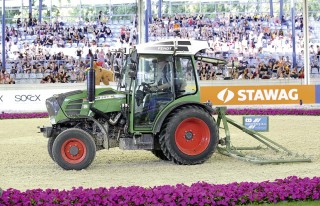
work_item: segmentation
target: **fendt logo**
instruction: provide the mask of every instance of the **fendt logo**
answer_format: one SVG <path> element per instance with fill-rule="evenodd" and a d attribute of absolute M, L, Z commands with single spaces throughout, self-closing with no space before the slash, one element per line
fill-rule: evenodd
<path fill-rule="evenodd" d="M 229 102 L 232 98 L 233 100 L 234 94 L 234 93 L 227 88 L 225 89 L 220 92 L 219 92 L 217 96 L 219 100 L 223 101 L 225 103 Z"/>
<path fill-rule="evenodd" d="M 259 89 L 253 90 L 255 89 L 252 89 L 248 90 L 238 90 L 236 99 L 240 102 L 247 101 L 271 101 L 269 100 L 278 101 L 297 100 L 299 99 L 298 90 L 296 89 L 291 89 L 287 91 L 286 89 Z M 234 98 L 235 94 L 230 90 L 228 88 L 224 89 L 218 93 L 217 98 L 223 102 L 226 103 L 230 101 Z"/>

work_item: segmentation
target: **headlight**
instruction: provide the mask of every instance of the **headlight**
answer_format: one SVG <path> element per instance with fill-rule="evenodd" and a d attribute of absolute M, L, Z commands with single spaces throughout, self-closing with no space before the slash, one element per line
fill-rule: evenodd
<path fill-rule="evenodd" d="M 52 125 L 56 124 L 56 121 L 55 116 L 50 116 L 50 122 Z"/>

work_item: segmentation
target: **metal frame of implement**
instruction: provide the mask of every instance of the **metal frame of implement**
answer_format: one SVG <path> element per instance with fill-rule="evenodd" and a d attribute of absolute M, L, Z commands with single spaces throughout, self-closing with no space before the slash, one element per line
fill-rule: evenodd
<path fill-rule="evenodd" d="M 238 159 L 247 161 L 258 164 L 286 163 L 303 162 L 311 162 L 311 159 L 294 153 L 283 146 L 255 131 L 247 128 L 237 123 L 233 120 L 227 117 L 226 116 L 226 107 L 217 107 L 216 110 L 218 116 L 217 121 L 217 125 L 219 129 L 222 122 L 226 137 L 220 140 L 220 146 L 217 147 L 218 151 L 219 152 L 224 155 L 237 158 Z M 265 149 L 261 146 L 255 147 L 235 147 L 231 145 L 230 131 L 228 124 L 230 124 L 246 133 L 269 148 L 276 152 L 282 152 L 286 154 L 289 158 L 272 159 L 266 158 L 247 155 L 240 152 L 240 150 L 254 150 Z"/>

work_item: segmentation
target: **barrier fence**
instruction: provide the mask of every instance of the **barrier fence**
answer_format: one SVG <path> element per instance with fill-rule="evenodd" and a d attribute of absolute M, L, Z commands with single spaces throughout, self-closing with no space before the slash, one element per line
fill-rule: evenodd
<path fill-rule="evenodd" d="M 252 85 L 253 86 L 245 85 L 241 86 L 237 85 L 232 86 L 226 85 L 217 86 L 212 84 L 211 85 L 200 82 L 201 90 L 201 101 L 204 102 L 210 100 L 214 106 L 250 105 L 291 105 L 308 104 L 312 105 L 320 103 L 320 85 L 262 85 L 258 86 Z M 44 85 L 41 87 L 34 85 L 27 88 L 22 85 L 14 85 L 20 87 L 12 87 L 5 89 L 2 89 L 6 87 L 0 87 L 0 112 L 46 112 L 45 100 L 55 94 L 81 89 L 86 89 L 86 85 L 84 83 L 80 84 L 56 84 Z M 109 85 L 116 89 L 116 84 Z"/>

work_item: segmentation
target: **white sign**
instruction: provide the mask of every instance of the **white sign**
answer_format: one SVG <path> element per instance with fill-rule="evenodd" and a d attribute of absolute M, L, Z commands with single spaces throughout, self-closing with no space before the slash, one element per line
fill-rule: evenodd
<path fill-rule="evenodd" d="M 50 89 L 46 90 L 12 90 L 0 91 L 0 112 L 7 112 L 5 113 L 12 112 L 47 112 L 45 104 L 46 99 L 54 95 L 55 94 L 63 93 L 74 90 L 75 89 Z"/>

